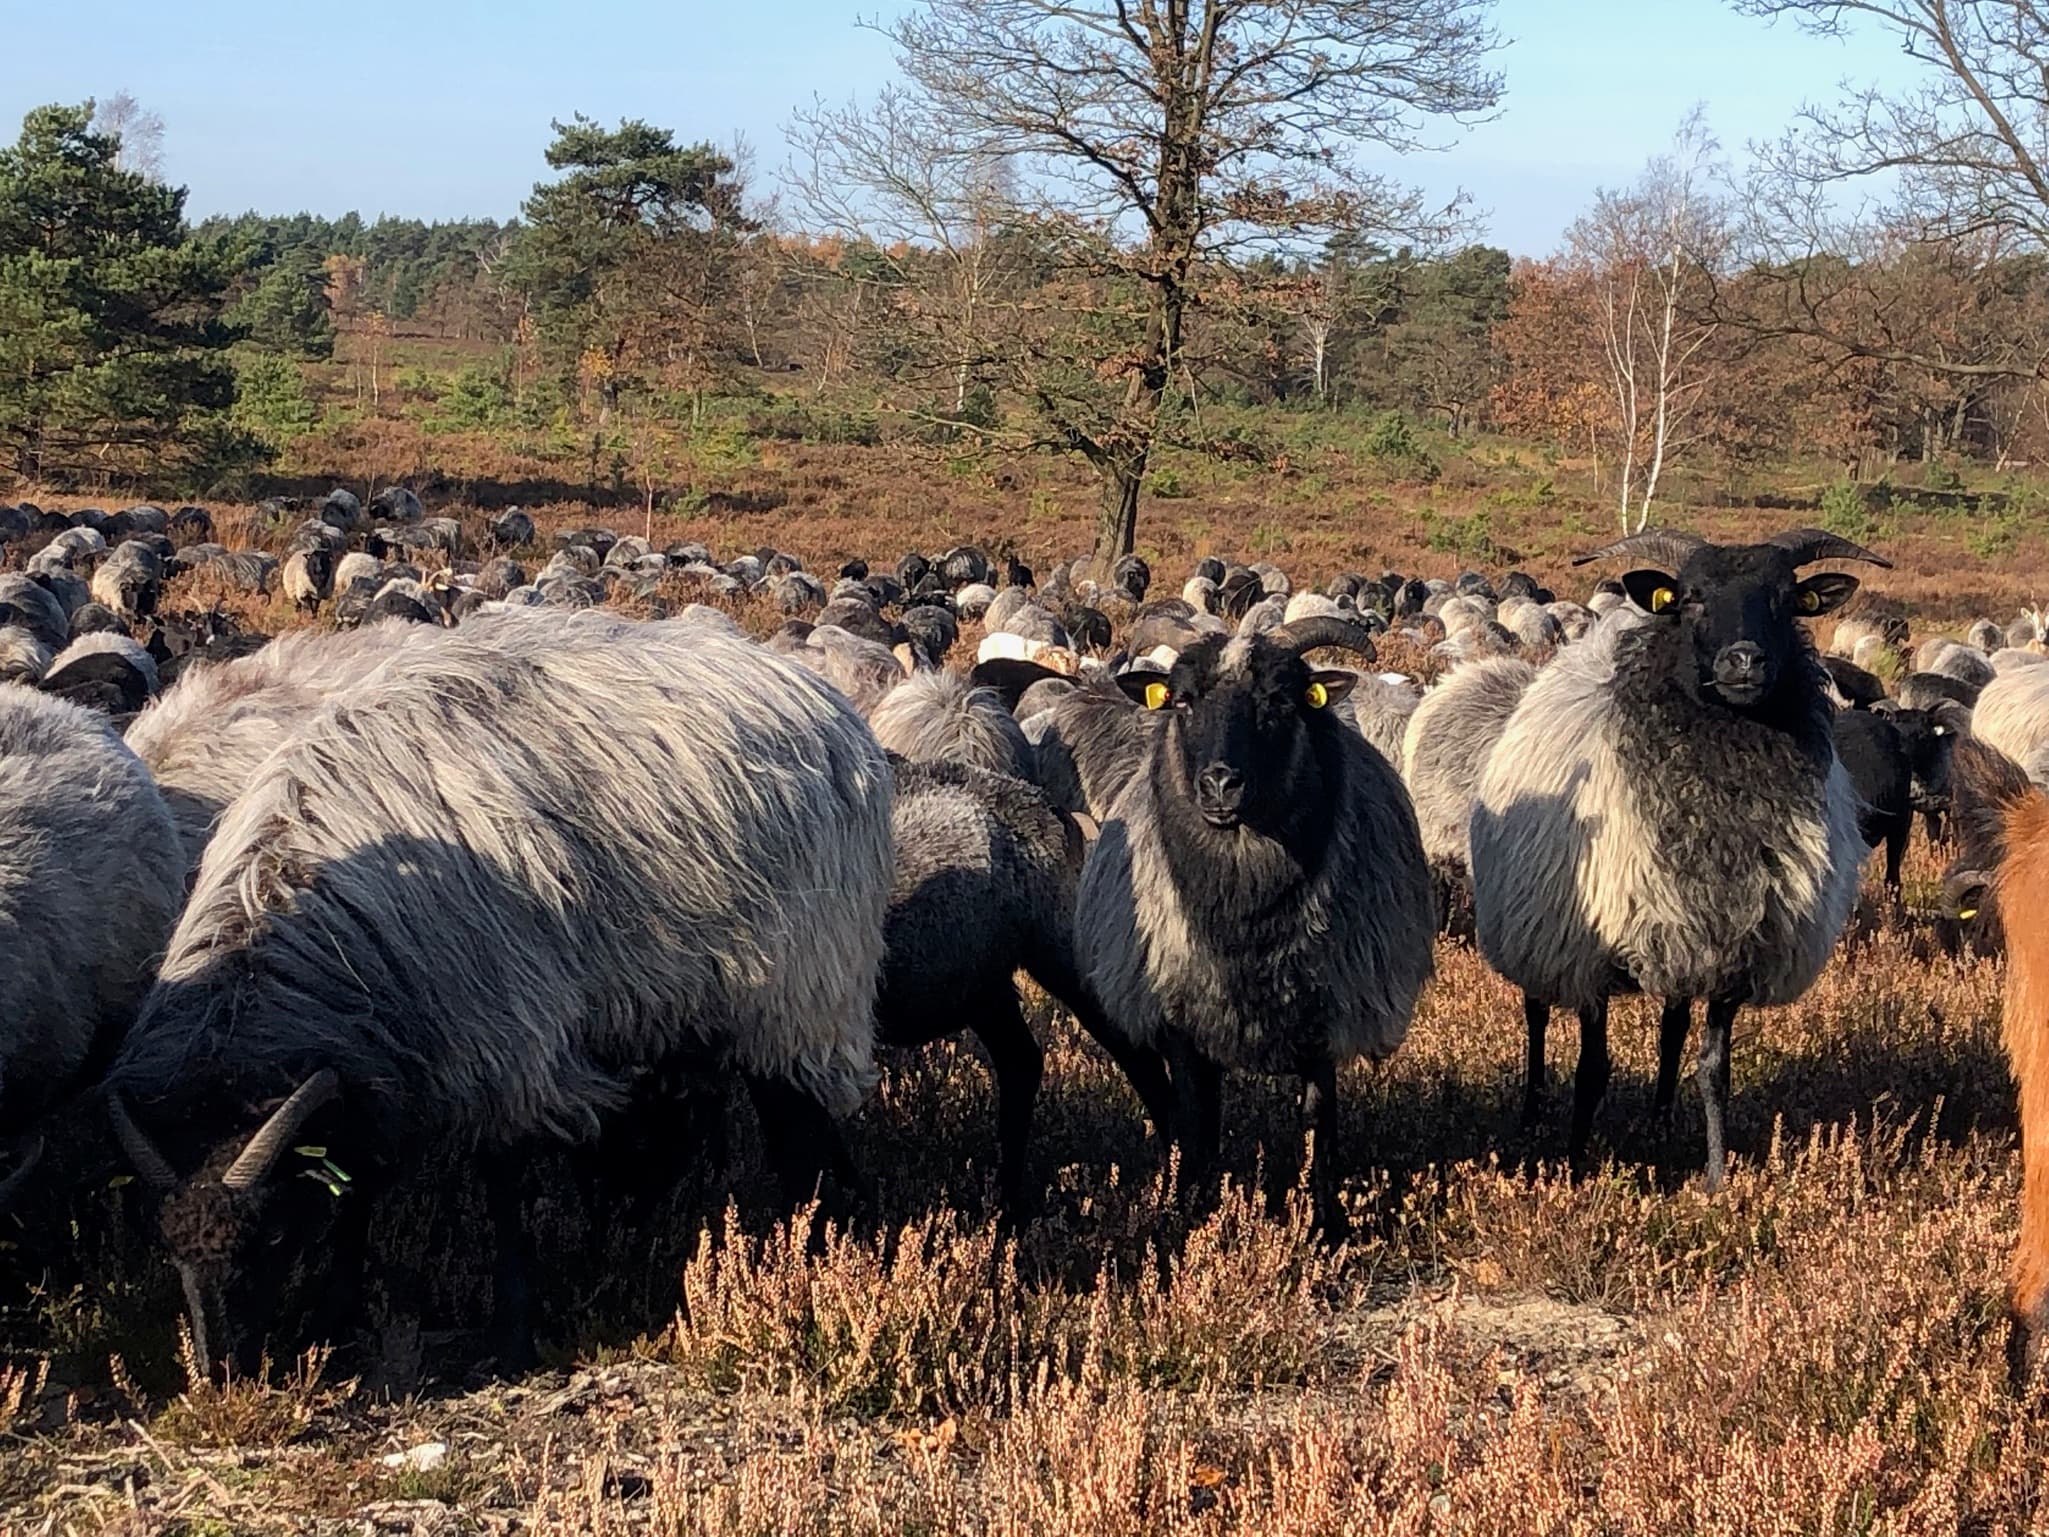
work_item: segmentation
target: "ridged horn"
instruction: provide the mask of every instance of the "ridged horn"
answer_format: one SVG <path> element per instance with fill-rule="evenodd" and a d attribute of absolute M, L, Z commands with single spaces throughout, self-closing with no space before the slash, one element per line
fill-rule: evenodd
<path fill-rule="evenodd" d="M 1323 647 L 1336 647 L 1353 651 L 1368 661 L 1375 659 L 1377 652 L 1372 636 L 1365 626 L 1353 621 L 1330 615 L 1304 617 L 1275 627 L 1264 634 L 1267 640 L 1285 647 L 1299 656 Z"/>
<path fill-rule="evenodd" d="M 261 1181 L 313 1114 L 340 1093 L 339 1075 L 332 1069 L 321 1069 L 306 1080 L 262 1125 L 223 1175 L 222 1184 L 230 1190 L 245 1191 Z"/>
<path fill-rule="evenodd" d="M 0 1211 L 4 1211 L 14 1193 L 38 1165 L 45 1149 L 45 1139 L 39 1135 L 31 1143 L 13 1171 L 0 1181 Z"/>
<path fill-rule="evenodd" d="M 161 1192 L 176 1188 L 177 1177 L 170 1164 L 133 1119 L 120 1093 L 116 1091 L 108 1095 L 108 1113 L 119 1142 L 138 1175 L 151 1187 Z"/>
<path fill-rule="evenodd" d="M 1571 564 L 1576 567 L 1599 560 L 1625 556 L 1655 562 L 1658 566 L 1675 568 L 1684 564 L 1686 559 L 1708 542 L 1703 537 L 1689 532 L 1663 529 L 1647 529 L 1573 558 Z"/>
<path fill-rule="evenodd" d="M 1888 570 L 1894 565 L 1891 561 L 1854 542 L 1823 530 L 1812 528 L 1797 528 L 1774 535 L 1766 542 L 1791 553 L 1797 566 L 1825 560 L 1849 560 L 1866 562 Z"/>

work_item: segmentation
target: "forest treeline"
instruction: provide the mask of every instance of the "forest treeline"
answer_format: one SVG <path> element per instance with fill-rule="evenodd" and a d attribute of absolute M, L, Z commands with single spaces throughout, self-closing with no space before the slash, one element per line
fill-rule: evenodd
<path fill-rule="evenodd" d="M 1872 94 L 1809 110 L 1784 141 L 1731 165 L 1696 110 L 1632 185 L 1599 194 L 1549 256 L 1525 260 L 1473 240 L 1475 215 L 1354 169 L 1331 142 L 1415 150 L 1424 125 L 1485 117 L 1503 98 L 1485 0 L 1392 0 L 1318 8 L 1329 30 L 1311 46 L 1264 27 L 1259 6 L 1214 0 L 1212 24 L 1176 42 L 1089 28 L 1058 35 L 960 0 L 926 0 L 892 30 L 905 80 L 867 104 L 800 108 L 789 125 L 790 161 L 769 176 L 649 122 L 559 121 L 534 192 L 513 221 L 250 215 L 193 222 L 145 163 L 92 105 L 38 108 L 0 162 L 0 458 L 28 482 L 143 472 L 200 480 L 264 459 L 331 405 L 304 391 L 302 373 L 337 348 L 369 356 L 374 410 L 385 339 L 460 342 L 467 364 L 442 393 L 445 425 L 478 432 L 517 422 L 634 441 L 696 433 L 723 401 L 756 400 L 816 430 L 1085 458 L 1104 488 L 1097 553 L 1129 547 L 1149 461 L 1161 445 L 1253 458 L 1267 451 L 1245 412 L 1359 412 L 1398 458 L 1421 424 L 1453 439 L 1503 433 L 1584 462 L 1626 526 L 1647 520 L 1673 467 L 1824 458 L 1855 479 L 1902 458 L 2015 466 L 2049 455 L 2049 178 L 2022 124 L 2042 117 L 2049 43 L 1989 13 L 1933 0 L 1866 8 L 1913 49 L 1929 7 L 1951 15 L 1951 47 L 1927 64 L 1919 121 Z M 1793 0 L 1742 0 L 1738 7 L 1827 29 L 1836 8 Z M 1093 117 L 1061 96 L 1078 59 L 1111 81 Z M 1836 190 L 1883 168 L 1887 196 L 1851 206 Z"/>

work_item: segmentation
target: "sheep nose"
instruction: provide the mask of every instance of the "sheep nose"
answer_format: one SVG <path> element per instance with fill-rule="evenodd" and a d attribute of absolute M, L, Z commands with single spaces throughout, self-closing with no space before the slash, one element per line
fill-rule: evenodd
<path fill-rule="evenodd" d="M 1226 764 L 1214 763 L 1201 770 L 1197 785 L 1200 798 L 1207 805 L 1223 809 L 1234 809 L 1243 796 L 1244 780 L 1240 773 Z"/>
<path fill-rule="evenodd" d="M 1742 681 L 1764 671 L 1765 657 L 1762 647 L 1750 642 L 1739 642 L 1725 647 L 1717 657 L 1716 670 L 1718 677 L 1725 681 Z"/>

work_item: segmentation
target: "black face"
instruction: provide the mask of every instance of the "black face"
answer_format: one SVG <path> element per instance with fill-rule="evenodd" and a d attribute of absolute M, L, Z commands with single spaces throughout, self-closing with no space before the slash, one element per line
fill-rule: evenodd
<path fill-rule="evenodd" d="M 1629 572 L 1621 583 L 1638 608 L 1681 628 L 1692 654 L 1691 676 L 1698 695 L 1739 711 L 1752 711 L 1770 699 L 1797 659 L 1801 643 L 1796 623 L 1834 611 L 1858 588 L 1856 577 L 1828 572 L 1801 581 L 1790 554 L 1773 546 L 1726 547 L 1707 545 L 1695 552 L 1675 575 L 1648 569 Z"/>
<path fill-rule="evenodd" d="M 1225 659 L 1234 643 L 1212 637 L 1183 650 L 1170 674 L 1127 673 L 1119 680 L 1125 691 L 1148 708 L 1170 713 L 1167 743 L 1178 784 L 1207 824 L 1222 831 L 1245 827 L 1266 833 L 1288 822 L 1301 809 L 1293 804 L 1302 783 L 1299 767 L 1310 753 L 1309 722 L 1343 697 L 1356 680 L 1351 673 L 1314 671 L 1294 653 L 1264 642 L 1254 642 L 1242 661 Z"/>

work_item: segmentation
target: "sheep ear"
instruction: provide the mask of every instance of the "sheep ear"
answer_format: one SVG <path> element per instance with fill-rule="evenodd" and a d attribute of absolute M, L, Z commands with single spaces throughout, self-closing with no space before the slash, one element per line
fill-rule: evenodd
<path fill-rule="evenodd" d="M 1860 584 L 1856 576 L 1832 572 L 1819 574 L 1801 581 L 1796 586 L 1796 608 L 1801 617 L 1814 618 L 1835 611 L 1856 592 Z"/>
<path fill-rule="evenodd" d="M 1665 572 L 1649 568 L 1628 571 L 1620 580 L 1626 595 L 1643 611 L 1654 615 L 1666 613 L 1676 604 L 1678 597 L 1678 585 L 1676 579 Z"/>
<path fill-rule="evenodd" d="M 1147 669 L 1132 669 L 1118 675 L 1115 681 L 1122 692 L 1138 704 L 1150 709 L 1163 708 L 1172 698 L 1167 674 Z"/>
<path fill-rule="evenodd" d="M 1349 671 L 1338 669 L 1313 671 L 1304 702 L 1312 709 L 1322 709 L 1343 699 L 1352 691 L 1358 680 L 1357 675 Z"/>

